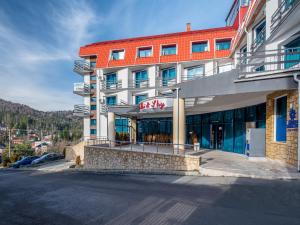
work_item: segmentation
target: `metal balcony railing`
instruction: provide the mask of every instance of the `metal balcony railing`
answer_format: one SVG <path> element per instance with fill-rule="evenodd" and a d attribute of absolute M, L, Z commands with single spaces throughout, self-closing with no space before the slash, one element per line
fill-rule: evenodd
<path fill-rule="evenodd" d="M 296 70 L 300 70 L 300 47 L 296 48 L 291 48 L 271 50 L 251 52 L 248 52 L 239 54 L 237 68 L 239 71 L 240 79 L 250 74 L 254 74 L 270 72 L 274 72 L 279 71 L 277 72 L 285 71 L 287 72 Z"/>
<path fill-rule="evenodd" d="M 89 106 L 87 105 L 76 105 L 74 106 L 73 115 L 76 116 L 83 117 L 87 117 L 91 115 Z"/>
<path fill-rule="evenodd" d="M 144 88 L 148 88 L 149 86 L 149 79 L 145 79 L 141 80 L 132 80 L 134 81 L 129 83 L 129 88 L 137 88 L 135 89 L 142 88 L 140 89 Z"/>
<path fill-rule="evenodd" d="M 73 71 L 81 75 L 83 75 L 93 72 L 93 68 L 91 67 L 89 62 L 85 60 L 75 60 L 74 62 L 74 66 Z"/>
<path fill-rule="evenodd" d="M 90 86 L 88 84 L 82 83 L 74 83 L 73 93 L 76 94 L 80 95 L 81 96 L 85 96 L 90 94 L 91 93 Z"/>
<path fill-rule="evenodd" d="M 277 10 L 276 10 L 272 16 L 271 21 L 271 31 L 273 32 L 282 22 L 293 8 L 300 3 L 300 0 L 282 0 L 282 1 L 279 6 Z"/>
<path fill-rule="evenodd" d="M 189 75 L 185 74 L 181 76 L 181 82 L 183 82 L 194 79 L 203 77 L 206 75 L 203 73 L 199 74 L 197 74 Z"/>
<path fill-rule="evenodd" d="M 265 42 L 266 38 L 266 27 L 264 27 L 256 36 L 256 37 L 253 42 L 251 46 L 253 52 L 254 51 L 259 47 L 259 46 Z"/>
<path fill-rule="evenodd" d="M 113 91 L 117 90 L 122 89 L 122 82 L 121 80 L 117 81 L 105 81 L 105 80 L 101 82 L 101 89 L 104 91 Z"/>
<path fill-rule="evenodd" d="M 172 79 L 164 79 L 160 78 L 156 80 L 156 86 L 159 87 L 163 88 L 165 87 L 169 87 L 173 86 L 177 84 L 177 80 L 176 78 Z"/>
<path fill-rule="evenodd" d="M 100 107 L 100 114 L 106 114 L 108 111 L 108 106 L 105 104 L 101 104 Z"/>

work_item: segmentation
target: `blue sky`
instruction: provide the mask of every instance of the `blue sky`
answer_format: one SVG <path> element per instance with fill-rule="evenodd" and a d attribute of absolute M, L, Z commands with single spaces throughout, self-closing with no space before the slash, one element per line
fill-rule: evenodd
<path fill-rule="evenodd" d="M 223 26 L 225 18 L 233 0 L 87 0 L 83 1 L 71 0 L 0 0 L 0 98 L 28 105 L 36 109 L 47 111 L 58 110 L 71 110 L 74 104 L 82 103 L 83 98 L 72 94 L 73 83 L 82 81 L 82 77 L 72 72 L 73 61 L 77 58 L 78 50 L 81 45 L 99 41 L 149 35 L 184 31 L 186 22 L 191 22 L 192 30 Z"/>

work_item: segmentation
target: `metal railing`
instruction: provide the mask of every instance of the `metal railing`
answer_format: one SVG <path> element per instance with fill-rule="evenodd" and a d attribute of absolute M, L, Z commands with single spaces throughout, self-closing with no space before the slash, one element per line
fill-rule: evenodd
<path fill-rule="evenodd" d="M 266 27 L 264 27 L 256 36 L 256 37 L 251 46 L 252 50 L 253 51 L 254 51 L 261 45 L 265 42 L 266 38 Z"/>
<path fill-rule="evenodd" d="M 277 9 L 272 16 L 271 21 L 271 31 L 273 32 L 281 23 L 286 17 L 293 8 L 300 3 L 300 0 L 282 0 L 282 1 Z"/>
<path fill-rule="evenodd" d="M 144 79 L 140 80 L 133 80 L 133 82 L 130 82 L 128 87 L 131 88 L 139 89 L 139 88 L 143 89 L 141 88 L 149 88 L 149 79 Z"/>
<path fill-rule="evenodd" d="M 75 94 L 77 94 L 82 96 L 89 95 L 91 93 L 90 86 L 87 84 L 82 82 L 80 83 L 74 83 L 73 92 Z"/>
<path fill-rule="evenodd" d="M 75 60 L 74 62 L 74 66 L 73 71 L 81 75 L 83 75 L 93 72 L 93 68 L 91 68 L 90 63 L 88 61 L 84 60 Z"/>
<path fill-rule="evenodd" d="M 101 89 L 104 91 L 113 91 L 117 90 L 122 89 L 122 82 L 121 80 L 115 81 L 105 81 L 105 80 L 101 82 Z"/>
<path fill-rule="evenodd" d="M 98 138 L 96 139 L 91 139 L 86 141 L 85 145 L 88 146 L 99 147 L 99 149 L 104 148 L 129 151 L 143 152 L 154 153 L 168 154 L 177 155 L 185 155 L 193 153 L 198 151 L 202 151 L 199 146 L 192 145 L 188 144 L 177 144 L 169 143 L 147 142 L 139 142 L 121 141 L 115 140 L 117 141 L 113 141 L 103 138 Z"/>
<path fill-rule="evenodd" d="M 244 77 L 245 75 L 258 73 L 262 73 L 274 71 L 291 71 L 300 69 L 300 47 L 298 48 L 291 48 L 271 50 L 251 52 L 239 53 L 237 68 L 239 72 L 240 77 Z"/>
<path fill-rule="evenodd" d="M 185 74 L 181 76 L 181 82 L 182 82 L 198 78 L 201 78 L 205 76 L 205 74 L 203 73 L 199 74 L 197 74 L 189 75 Z"/>
<path fill-rule="evenodd" d="M 73 115 L 76 116 L 82 117 L 86 117 L 90 116 L 90 107 L 87 105 L 74 105 Z"/>
<path fill-rule="evenodd" d="M 156 80 L 156 87 L 163 87 L 161 88 L 167 87 L 171 87 L 176 85 L 177 83 L 177 78 L 171 79 L 164 79 L 160 78 Z"/>

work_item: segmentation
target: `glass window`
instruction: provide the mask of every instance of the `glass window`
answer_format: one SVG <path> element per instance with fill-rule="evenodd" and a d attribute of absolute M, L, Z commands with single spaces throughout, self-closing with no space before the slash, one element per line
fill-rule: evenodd
<path fill-rule="evenodd" d="M 259 44 L 265 41 L 266 27 L 266 22 L 264 21 L 258 25 L 255 29 L 255 40 L 256 44 Z"/>
<path fill-rule="evenodd" d="M 91 135 L 96 135 L 96 129 L 91 129 L 90 132 Z"/>
<path fill-rule="evenodd" d="M 112 105 L 116 105 L 116 96 L 109 96 L 111 97 L 106 97 L 106 104 L 111 106 Z"/>
<path fill-rule="evenodd" d="M 216 43 L 216 50 L 226 50 L 230 49 L 231 41 L 231 39 L 228 39 L 224 40 L 217 40 Z"/>
<path fill-rule="evenodd" d="M 96 66 L 96 62 L 90 62 L 90 68 L 95 68 Z"/>
<path fill-rule="evenodd" d="M 287 112 L 287 97 L 285 96 L 277 99 L 275 99 L 275 141 L 280 142 L 286 142 L 286 130 Z"/>
<path fill-rule="evenodd" d="M 96 89 L 96 84 L 90 84 L 90 88 L 92 89 Z"/>
<path fill-rule="evenodd" d="M 90 100 L 92 102 L 96 102 L 96 100 L 97 102 L 96 97 L 91 97 Z"/>
<path fill-rule="evenodd" d="M 91 77 L 90 75 L 90 80 L 95 81 L 96 81 L 96 77 L 97 76 L 93 75 Z"/>
<path fill-rule="evenodd" d="M 162 55 L 175 55 L 177 51 L 177 48 L 175 44 L 173 45 L 168 45 L 162 46 Z"/>
<path fill-rule="evenodd" d="M 128 119 L 123 117 L 119 117 L 115 119 L 115 127 L 116 131 L 119 135 L 121 133 L 125 134 L 123 133 L 127 133 L 129 132 Z M 125 141 L 126 139 L 127 138 L 125 137 L 116 137 L 117 140 L 120 140 L 125 139 L 125 140 L 122 141 Z"/>
<path fill-rule="evenodd" d="M 203 76 L 204 74 L 204 66 L 202 65 L 198 66 L 189 68 L 187 68 L 187 79 L 191 79 L 198 76 Z"/>
<path fill-rule="evenodd" d="M 138 104 L 142 101 L 146 99 L 147 99 L 147 94 L 143 94 L 145 95 L 136 95 L 135 98 L 135 104 Z"/>
<path fill-rule="evenodd" d="M 91 105 L 90 109 L 91 107 L 91 110 L 96 110 L 97 105 L 96 107 L 96 105 Z"/>
<path fill-rule="evenodd" d="M 169 84 L 175 84 L 176 82 L 176 69 L 174 68 L 167 68 L 169 69 L 164 69 L 162 72 L 162 86 L 169 86 Z"/>
<path fill-rule="evenodd" d="M 106 87 L 107 89 L 115 87 L 117 82 L 117 77 L 116 73 L 111 73 L 113 74 L 107 74 L 106 77 Z"/>
<path fill-rule="evenodd" d="M 144 48 L 139 48 L 138 51 L 138 56 L 139 58 L 146 57 L 151 57 L 152 55 L 152 47 L 142 47 Z"/>
<path fill-rule="evenodd" d="M 196 42 L 192 43 L 192 50 L 193 54 L 195 52 L 204 52 L 208 51 L 208 45 L 207 41 L 204 41 L 200 42 Z"/>
<path fill-rule="evenodd" d="M 147 70 L 142 70 L 144 71 L 139 71 L 135 72 L 135 87 L 138 88 L 142 86 L 142 87 L 146 86 L 146 83 L 148 79 L 148 75 Z"/>
<path fill-rule="evenodd" d="M 91 127 L 92 126 L 96 125 L 97 121 L 96 123 L 96 119 L 91 119 L 90 122 Z"/>
<path fill-rule="evenodd" d="M 300 61 L 300 38 L 297 38 L 297 39 L 293 41 L 286 45 L 285 46 L 285 61 L 284 68 L 287 69 L 295 66 L 299 67 Z"/>
<path fill-rule="evenodd" d="M 125 53 L 125 51 L 123 50 L 113 50 L 112 52 L 111 59 L 114 60 L 120 60 L 124 59 Z"/>

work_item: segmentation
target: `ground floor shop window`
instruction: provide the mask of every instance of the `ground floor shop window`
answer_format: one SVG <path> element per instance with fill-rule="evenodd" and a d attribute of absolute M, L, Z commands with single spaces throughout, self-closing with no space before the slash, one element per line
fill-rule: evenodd
<path fill-rule="evenodd" d="M 274 121 L 275 133 L 275 141 L 280 142 L 286 142 L 286 130 L 287 112 L 287 96 L 283 96 L 285 97 L 282 97 L 275 99 L 275 117 Z"/>
<path fill-rule="evenodd" d="M 117 117 L 115 121 L 116 136 L 116 140 L 119 141 L 129 141 L 130 136 L 129 133 L 130 129 L 128 123 L 128 118 L 121 117 Z"/>

